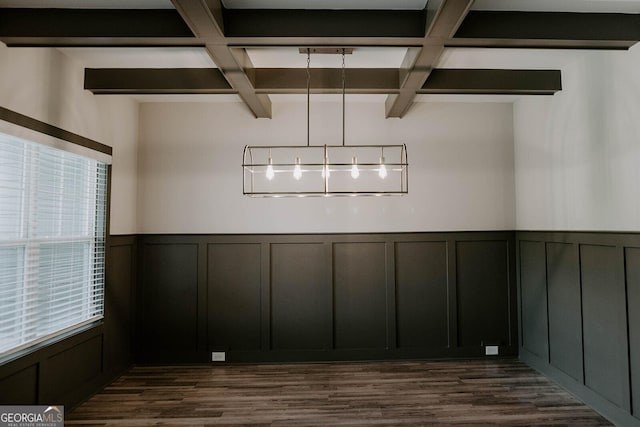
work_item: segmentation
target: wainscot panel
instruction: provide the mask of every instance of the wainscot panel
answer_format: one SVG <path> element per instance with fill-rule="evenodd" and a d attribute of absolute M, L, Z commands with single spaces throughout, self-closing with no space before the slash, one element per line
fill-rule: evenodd
<path fill-rule="evenodd" d="M 105 310 L 103 346 L 104 354 L 104 377 L 109 378 L 115 378 L 133 364 L 134 356 L 134 336 L 136 317 L 136 292 L 138 276 L 137 268 L 138 262 L 138 254 L 137 237 L 128 235 L 109 236 L 108 241 L 106 282 L 105 287 Z"/>
<path fill-rule="evenodd" d="M 110 247 L 108 265 L 109 269 L 106 280 L 105 305 L 105 315 L 104 354 L 105 370 L 116 374 L 128 368 L 132 363 L 132 336 L 134 296 L 136 279 L 135 262 L 136 252 L 135 245 L 128 242 L 117 241 L 112 243 Z"/>
<path fill-rule="evenodd" d="M 401 348 L 440 347 L 449 347 L 448 320 L 447 263 L 447 241 L 441 242 L 398 242 L 395 249 L 396 257 L 396 299 L 397 331 L 397 346 Z"/>
<path fill-rule="evenodd" d="M 81 399 L 88 391 L 82 390 L 103 372 L 103 336 L 95 336 L 48 358 L 41 363 L 42 371 L 41 383 L 43 387 L 40 400 L 47 402 L 54 402 L 57 397 L 78 394 L 77 398 Z"/>
<path fill-rule="evenodd" d="M 598 392 L 615 404 L 629 411 L 629 375 L 626 306 L 624 282 L 618 280 L 617 275 L 623 264 L 622 252 L 618 253 L 617 248 L 612 246 L 588 245 L 582 244 L 580 250 L 580 258 L 582 289 L 584 347 L 585 381 L 586 386 Z"/>
<path fill-rule="evenodd" d="M 143 360 L 147 361 L 166 362 L 193 361 L 197 360 L 198 344 L 198 255 L 198 243 L 167 244 L 149 243 L 145 241 L 141 246 L 141 288 L 139 294 L 140 331 L 139 350 Z"/>
<path fill-rule="evenodd" d="M 139 235 L 140 276 L 137 303 L 141 315 L 136 360 L 140 363 L 204 363 L 222 359 L 226 362 L 252 362 L 390 359 L 401 358 L 485 357 L 485 345 L 499 345 L 499 356 L 515 356 L 517 352 L 517 334 L 514 232 L 485 232 L 366 234 L 260 235 Z M 465 334 L 459 335 L 458 318 L 465 325 Z M 463 291 L 463 304 L 458 299 L 458 288 Z"/>
<path fill-rule="evenodd" d="M 208 279 L 208 324 L 209 328 L 208 341 L 213 350 L 229 351 L 246 350 L 259 350 L 261 346 L 261 244 L 223 243 L 208 245 L 207 275 Z"/>
<path fill-rule="evenodd" d="M 332 345 L 332 298 L 331 289 L 327 284 L 327 274 L 328 250 L 323 243 L 280 243 L 271 245 L 271 342 L 273 350 L 297 350 L 330 349 Z"/>
<path fill-rule="evenodd" d="M 546 246 L 546 279 L 549 331 L 547 344 L 550 350 L 550 360 L 532 349 L 524 338 L 521 344 L 520 358 L 568 389 L 617 425 L 640 427 L 639 405 L 640 385 L 640 354 L 638 332 L 640 321 L 638 312 L 640 289 L 640 234 L 631 233 L 565 232 L 516 232 L 516 238 L 519 244 L 519 293 L 522 306 L 521 326 L 523 337 L 540 334 L 540 326 L 525 315 L 527 310 L 534 311 L 543 303 L 532 296 L 540 286 L 539 260 L 532 266 L 533 259 L 539 259 L 539 244 Z M 538 315 L 545 310 L 539 309 Z"/>
<path fill-rule="evenodd" d="M 456 250 L 458 311 L 458 339 L 460 344 L 464 346 L 510 345 L 510 275 L 508 241 L 457 241 Z"/>
<path fill-rule="evenodd" d="M 543 359 L 549 359 L 549 347 L 547 297 L 547 289 L 545 265 L 545 246 L 543 242 L 537 242 L 519 241 L 519 266 L 521 274 L 521 294 L 522 344 L 527 350 Z"/>
<path fill-rule="evenodd" d="M 582 317 L 579 266 L 578 245 L 563 243 L 547 242 L 547 277 L 549 320 L 549 337 L 550 359 L 551 364 L 580 382 L 583 382 L 582 333 Z"/>
<path fill-rule="evenodd" d="M 31 365 L 17 372 L 12 373 L 4 378 L 0 378 L 0 405 L 32 405 L 37 404 L 38 365 Z"/>
<path fill-rule="evenodd" d="M 640 420 L 640 248 L 634 247 L 630 247 L 625 250 L 626 277 L 628 298 L 629 336 L 630 356 L 631 386 L 633 391 L 632 412 L 634 416 Z"/>
<path fill-rule="evenodd" d="M 103 320 L 38 345 L 0 363 L 0 404 L 12 405 L 25 404 L 62 404 L 69 410 L 90 396 L 123 372 L 131 365 L 133 360 L 131 350 L 133 323 L 133 303 L 135 295 L 137 249 L 135 236 L 109 236 L 107 240 L 105 297 L 105 311 Z"/>
<path fill-rule="evenodd" d="M 382 349 L 387 348 L 387 320 L 385 243 L 334 243 L 334 290 L 335 312 L 334 316 L 335 334 L 335 347 L 339 349 Z"/>

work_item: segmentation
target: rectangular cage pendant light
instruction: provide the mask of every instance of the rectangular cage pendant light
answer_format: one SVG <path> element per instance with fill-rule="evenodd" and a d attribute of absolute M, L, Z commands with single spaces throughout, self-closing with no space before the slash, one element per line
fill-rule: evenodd
<path fill-rule="evenodd" d="M 405 144 L 393 145 L 345 145 L 345 54 L 351 54 L 354 49 L 319 49 L 301 48 L 299 53 L 306 53 L 307 59 L 307 144 L 303 146 L 245 146 L 243 154 L 243 194 L 253 197 L 366 196 L 401 195 L 408 193 L 408 171 L 407 150 Z M 311 146 L 309 125 L 310 99 L 310 55 L 312 53 L 342 53 L 342 145 L 333 145 Z"/>
<path fill-rule="evenodd" d="M 254 197 L 365 196 L 401 195 L 408 193 L 408 166 L 406 145 L 370 145 L 278 146 L 246 146 L 243 155 L 243 194 Z"/>

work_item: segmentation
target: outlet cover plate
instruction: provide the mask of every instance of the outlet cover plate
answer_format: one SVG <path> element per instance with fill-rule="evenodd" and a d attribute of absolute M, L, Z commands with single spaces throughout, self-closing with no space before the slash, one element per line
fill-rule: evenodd
<path fill-rule="evenodd" d="M 212 359 L 210 359 L 214 362 L 222 362 L 226 361 L 226 356 L 225 352 L 212 352 Z"/>
<path fill-rule="evenodd" d="M 486 346 L 485 349 L 485 354 L 489 356 L 490 355 L 498 355 L 499 353 L 499 346 Z"/>

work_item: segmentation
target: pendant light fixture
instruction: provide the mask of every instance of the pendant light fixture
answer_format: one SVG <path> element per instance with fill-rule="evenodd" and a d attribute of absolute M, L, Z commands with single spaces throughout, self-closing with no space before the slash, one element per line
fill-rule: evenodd
<path fill-rule="evenodd" d="M 306 113 L 307 125 L 306 145 L 300 146 L 277 145 L 271 146 L 245 146 L 243 154 L 243 194 L 253 197 L 362 196 L 402 195 L 408 194 L 408 167 L 407 152 L 405 144 L 387 145 L 347 145 L 345 140 L 346 118 L 346 80 L 345 53 L 351 53 L 352 49 L 337 49 L 305 48 L 299 50 L 307 55 L 307 109 Z M 310 145 L 310 129 L 311 53 L 337 53 L 342 55 L 341 81 L 342 85 L 342 138 L 341 145 Z"/>

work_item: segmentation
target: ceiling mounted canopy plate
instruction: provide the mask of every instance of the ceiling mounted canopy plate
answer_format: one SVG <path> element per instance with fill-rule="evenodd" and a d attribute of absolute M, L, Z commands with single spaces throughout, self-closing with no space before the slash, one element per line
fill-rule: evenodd
<path fill-rule="evenodd" d="M 302 47 L 298 49 L 300 54 L 336 54 L 340 55 L 343 54 L 352 54 L 354 49 L 353 48 L 335 47 Z"/>

